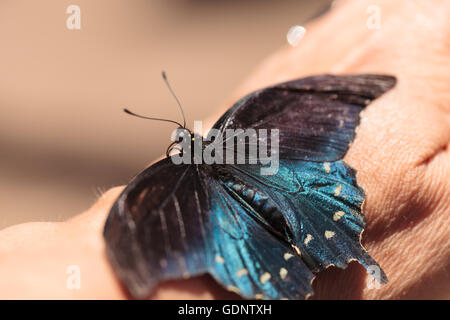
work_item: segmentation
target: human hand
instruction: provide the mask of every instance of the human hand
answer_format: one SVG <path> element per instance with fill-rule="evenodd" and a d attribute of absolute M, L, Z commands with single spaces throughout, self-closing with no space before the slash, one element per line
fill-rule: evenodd
<path fill-rule="evenodd" d="M 398 80 L 397 86 L 374 102 L 363 113 L 357 136 L 344 160 L 358 171 L 357 177 L 367 196 L 364 209 L 368 224 L 363 236 L 363 243 L 371 255 L 382 267 L 389 278 L 389 283 L 377 289 L 369 289 L 366 284 L 367 273 L 355 262 L 344 270 L 330 268 L 319 274 L 314 283 L 315 298 L 356 298 L 377 299 L 400 298 L 450 298 L 450 151 L 450 44 L 448 15 L 450 11 L 449 1 L 360 1 L 341 2 L 327 14 L 307 26 L 307 34 L 297 47 L 283 49 L 267 59 L 236 93 L 227 106 L 244 94 L 267 85 L 318 73 L 379 73 L 395 75 Z M 0 232 L 0 298 L 57 298 L 102 299 L 126 297 L 105 256 L 102 234 L 104 222 L 112 204 L 123 188 L 119 187 L 107 192 L 87 211 L 65 222 L 53 223 L 29 223 L 10 227 Z M 153 298 L 172 299 L 218 298 L 230 297 L 230 293 L 221 288 L 208 276 L 177 281 L 160 285 Z M 381 8 L 381 29 L 372 31 L 366 27 L 366 8 L 374 4 Z M 76 265 L 81 269 L 81 290 L 67 290 L 67 266 Z M 226 109 L 217 109 L 217 117 Z"/>

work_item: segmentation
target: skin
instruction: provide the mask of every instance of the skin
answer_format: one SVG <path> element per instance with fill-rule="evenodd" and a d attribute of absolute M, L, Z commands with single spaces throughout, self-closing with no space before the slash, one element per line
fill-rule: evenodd
<path fill-rule="evenodd" d="M 363 113 L 357 136 L 344 160 L 358 171 L 357 178 L 367 195 L 364 211 L 368 221 L 362 242 L 372 256 L 382 267 L 389 278 L 389 283 L 377 289 L 370 289 L 366 282 L 369 278 L 361 266 L 354 262 L 345 270 L 330 267 L 319 275 L 314 282 L 315 298 L 390 299 L 424 299 L 450 298 L 450 90 L 450 24 L 447 18 L 450 12 L 450 1 L 340 1 L 330 12 L 306 26 L 307 34 L 296 48 L 286 47 L 267 59 L 253 75 L 249 77 L 224 106 L 217 108 L 217 117 L 209 119 L 210 124 L 239 97 L 250 91 L 270 84 L 319 73 L 384 73 L 397 76 L 398 83 L 395 88 L 372 103 Z M 117 187 L 108 191 L 87 211 L 65 222 L 29 223 L 14 226 L 0 231 L 0 298 L 45 299 L 120 299 L 126 296 L 105 257 L 102 230 L 108 211 L 123 187 Z M 159 299 L 188 299 L 237 298 L 217 285 L 209 276 L 194 278 L 160 285 L 152 297 Z M 367 7 L 374 4 L 381 8 L 381 29 L 373 30 L 366 28 Z M 67 269 L 71 265 L 79 265 L 81 272 L 81 290 L 66 289 Z"/>

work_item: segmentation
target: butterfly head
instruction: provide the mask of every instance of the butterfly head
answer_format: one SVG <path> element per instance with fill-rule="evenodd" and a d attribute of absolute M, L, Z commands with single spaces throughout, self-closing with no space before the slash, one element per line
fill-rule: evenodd
<path fill-rule="evenodd" d="M 203 150 L 203 140 L 201 135 L 195 133 L 189 129 L 184 127 L 180 127 L 174 131 L 171 138 L 173 142 L 169 145 L 166 151 L 166 156 L 169 157 L 175 152 L 180 153 L 180 157 L 181 156 L 186 153 L 193 156 L 193 150 Z"/>

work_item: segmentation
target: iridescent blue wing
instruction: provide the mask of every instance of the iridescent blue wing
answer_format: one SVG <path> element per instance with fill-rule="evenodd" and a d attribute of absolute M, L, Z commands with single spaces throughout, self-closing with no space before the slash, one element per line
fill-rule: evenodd
<path fill-rule="evenodd" d="M 241 99 L 219 119 L 214 128 L 219 129 L 225 134 L 226 129 L 280 129 L 279 148 L 280 159 L 290 159 L 316 161 L 335 161 L 343 157 L 355 135 L 355 129 L 359 123 L 359 114 L 362 109 L 373 100 L 394 86 L 396 81 L 394 77 L 383 75 L 370 75 L 350 75 L 344 76 L 326 75 L 312 76 L 280 84 L 253 92 Z M 270 149 L 271 141 L 270 136 L 266 139 Z M 247 141 L 247 145 L 252 144 L 251 140 Z"/>
<path fill-rule="evenodd" d="M 364 192 L 357 184 L 354 170 L 341 161 L 319 163 L 295 160 L 281 160 L 278 174 L 270 176 L 260 174 L 260 167 L 255 165 L 235 165 L 227 167 L 233 177 L 234 183 L 245 185 L 247 190 L 253 190 L 253 194 L 258 194 L 260 198 L 251 197 L 248 204 L 260 212 L 259 219 L 266 221 L 269 228 L 276 229 L 285 234 L 285 239 L 297 248 L 301 253 L 302 259 L 314 273 L 318 272 L 333 264 L 340 268 L 345 268 L 349 261 L 356 260 L 371 272 L 377 268 L 380 276 L 377 280 L 383 283 L 387 281 L 387 277 L 378 265 L 361 245 L 361 234 L 365 225 L 365 220 L 361 210 L 364 199 Z M 287 228 L 280 230 L 273 218 L 274 211 L 279 212 L 284 217 Z M 267 215 L 268 209 L 272 214 Z"/>
<path fill-rule="evenodd" d="M 377 265 L 360 244 L 360 239 L 365 223 L 361 210 L 364 194 L 356 182 L 354 171 L 341 161 L 355 135 L 355 130 L 359 122 L 359 113 L 370 102 L 394 86 L 396 81 L 394 77 L 383 75 L 357 75 L 345 76 L 319 75 L 305 78 L 269 87 L 250 94 L 237 102 L 214 126 L 228 141 L 227 129 L 279 129 L 279 160 L 280 170 L 274 176 L 265 176 L 261 174 L 261 167 L 257 165 L 229 165 L 225 167 L 230 173 L 225 176 L 240 180 L 228 179 L 227 183 L 238 187 L 241 196 L 247 200 L 258 214 L 254 216 L 272 232 L 283 235 L 284 239 L 298 248 L 304 261 L 314 273 L 330 265 L 334 265 L 344 268 L 350 260 L 357 260 L 367 268 Z M 270 148 L 271 141 L 269 136 L 265 142 L 259 138 L 256 144 L 267 142 Z M 249 139 L 245 141 L 247 152 L 249 145 L 256 142 Z M 386 275 L 380 270 L 382 283 L 387 280 Z"/>
<path fill-rule="evenodd" d="M 215 266 L 209 271 L 215 278 L 226 287 L 246 298 L 269 299 L 304 299 L 312 294 L 311 282 L 314 276 L 298 255 L 291 245 L 282 237 L 274 233 L 257 219 L 255 218 L 258 214 L 232 187 L 214 179 L 209 181 L 212 188 L 211 196 L 212 214 L 218 219 L 212 219 L 214 242 L 216 246 Z M 242 231 L 242 235 L 238 237 L 220 225 L 220 219 L 229 219 L 229 215 L 236 215 L 237 223 Z"/>
<path fill-rule="evenodd" d="M 313 292 L 310 284 L 313 274 L 294 251 L 289 243 L 271 233 L 267 228 L 254 219 L 252 209 L 236 194 L 223 183 L 212 176 L 211 167 L 192 165 L 174 165 L 170 159 L 165 159 L 152 166 L 136 177 L 124 190 L 112 208 L 104 229 L 104 234 L 108 256 L 117 274 L 131 295 L 136 298 L 148 297 L 155 285 L 164 280 L 188 277 L 205 273 L 209 273 L 220 283 L 230 290 L 248 298 L 293 299 L 302 299 Z"/>

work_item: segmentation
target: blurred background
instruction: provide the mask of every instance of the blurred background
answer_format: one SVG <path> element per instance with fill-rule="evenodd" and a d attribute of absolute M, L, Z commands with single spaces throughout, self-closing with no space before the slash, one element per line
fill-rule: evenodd
<path fill-rule="evenodd" d="M 164 153 L 170 141 L 170 134 L 174 128 L 171 124 L 142 120 L 127 116 L 121 111 L 124 106 L 138 113 L 181 121 L 181 116 L 160 75 L 161 70 L 166 70 L 172 85 L 183 104 L 190 126 L 193 120 L 204 119 L 223 103 L 240 81 L 268 55 L 286 44 L 286 33 L 292 25 L 301 25 L 326 11 L 330 5 L 330 0 L 170 0 L 70 0 L 37 1 L 0 0 L 0 229 L 20 222 L 35 221 L 64 220 L 87 209 L 101 193 L 111 187 L 124 184 L 150 162 Z M 70 30 L 66 27 L 67 7 L 74 4 L 81 8 L 81 30 Z"/>

